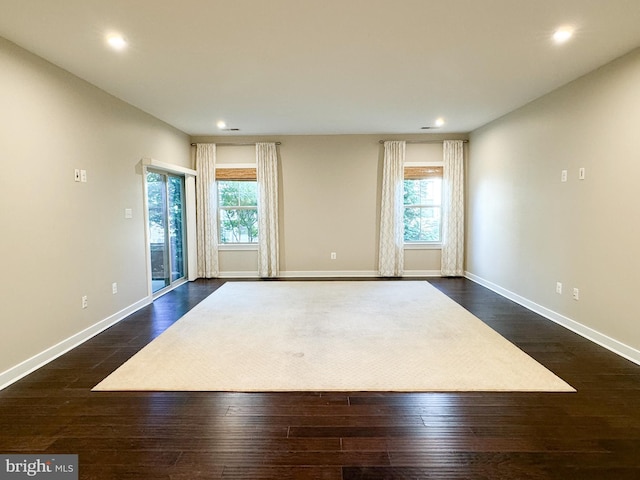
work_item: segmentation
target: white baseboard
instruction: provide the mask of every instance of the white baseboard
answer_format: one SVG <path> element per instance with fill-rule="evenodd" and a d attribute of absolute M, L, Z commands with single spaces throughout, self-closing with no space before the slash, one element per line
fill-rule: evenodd
<path fill-rule="evenodd" d="M 257 271 L 227 271 L 223 272 L 220 272 L 218 278 L 222 279 L 245 278 L 252 278 L 256 279 L 260 277 L 259 276 Z"/>
<path fill-rule="evenodd" d="M 340 277 L 338 278 L 355 277 L 370 278 L 379 276 L 376 271 L 283 271 L 279 273 L 281 278 L 321 278 Z"/>
<path fill-rule="evenodd" d="M 405 270 L 403 277 L 442 277 L 442 273 L 441 270 Z"/>
<path fill-rule="evenodd" d="M 465 272 L 465 277 L 505 297 L 550 320 L 607 349 L 639 365 L 640 365 L 640 351 L 576 321 L 525 298 L 500 286 L 469 272 Z"/>
<path fill-rule="evenodd" d="M 340 277 L 375 277 L 379 275 L 374 271 L 281 271 L 278 276 L 278 278 L 317 278 Z M 226 271 L 220 273 L 218 278 L 224 279 L 239 278 L 252 278 L 259 279 L 258 271 Z"/>
<path fill-rule="evenodd" d="M 152 301 L 152 297 L 146 297 L 132 305 L 77 333 L 55 345 L 9 369 L 0 374 L 0 391 L 41 367 L 81 344 L 115 324 L 145 306 L 149 305 Z"/>
<path fill-rule="evenodd" d="M 378 271 L 364 271 L 281 271 L 278 278 L 375 278 L 379 277 Z M 219 278 L 223 279 L 236 278 L 259 278 L 257 271 L 228 271 L 226 272 L 220 272 Z M 404 272 L 404 277 L 437 277 L 441 276 L 440 270 L 410 270 Z"/>

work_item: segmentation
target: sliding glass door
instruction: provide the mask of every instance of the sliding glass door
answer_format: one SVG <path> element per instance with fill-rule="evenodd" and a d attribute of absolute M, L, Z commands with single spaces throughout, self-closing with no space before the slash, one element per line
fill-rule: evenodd
<path fill-rule="evenodd" d="M 160 171 L 148 170 L 146 176 L 151 261 L 152 289 L 153 293 L 158 292 L 185 278 L 185 265 L 184 196 L 184 177 Z"/>

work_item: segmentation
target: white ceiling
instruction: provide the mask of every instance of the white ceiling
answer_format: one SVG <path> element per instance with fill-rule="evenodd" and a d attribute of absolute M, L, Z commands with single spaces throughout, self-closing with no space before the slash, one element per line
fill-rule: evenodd
<path fill-rule="evenodd" d="M 468 132 L 640 46 L 640 0 L 134 0 L 0 0 L 0 35 L 191 135 L 220 134 L 214 123 L 223 118 L 230 128 L 240 128 L 239 134 L 419 133 L 441 115 L 448 123 L 439 132 Z M 115 52 L 106 47 L 104 36 L 113 30 L 122 33 L 130 43 L 127 51 Z M 549 39 L 556 26 L 573 25 L 577 32 L 571 41 L 559 47 Z"/>

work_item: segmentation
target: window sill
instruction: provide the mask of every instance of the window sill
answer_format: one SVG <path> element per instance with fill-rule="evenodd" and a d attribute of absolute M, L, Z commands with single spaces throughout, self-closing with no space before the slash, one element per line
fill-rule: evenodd
<path fill-rule="evenodd" d="M 218 244 L 218 251 L 258 251 L 258 244 Z"/>
<path fill-rule="evenodd" d="M 404 243 L 404 250 L 442 250 L 442 243 L 422 243 L 416 242 L 414 243 Z"/>

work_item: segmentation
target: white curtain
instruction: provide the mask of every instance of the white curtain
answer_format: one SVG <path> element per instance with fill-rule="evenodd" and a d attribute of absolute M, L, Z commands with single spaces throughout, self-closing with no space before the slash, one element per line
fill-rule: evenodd
<path fill-rule="evenodd" d="M 256 143 L 256 151 L 258 194 L 258 219 L 259 223 L 258 246 L 258 272 L 260 277 L 277 277 L 279 272 L 278 221 L 278 191 L 277 168 L 277 152 L 275 143 Z"/>
<path fill-rule="evenodd" d="M 196 218 L 197 240 L 197 277 L 211 278 L 219 276 L 218 253 L 218 232 L 217 209 L 217 197 L 215 175 L 216 151 L 216 144 L 196 144 Z"/>
<path fill-rule="evenodd" d="M 463 141 L 456 140 L 454 141 L 445 141 L 443 145 L 443 156 L 444 166 L 443 170 L 442 229 L 443 243 L 442 247 L 441 270 L 442 276 L 464 276 L 464 156 Z"/>
<path fill-rule="evenodd" d="M 385 277 L 403 276 L 404 263 L 404 165 L 406 141 L 385 141 L 384 148 L 383 183 L 382 187 L 379 254 L 379 275 Z"/>

